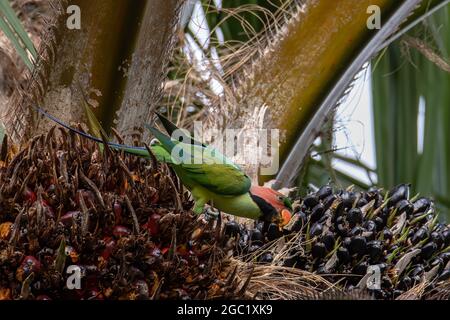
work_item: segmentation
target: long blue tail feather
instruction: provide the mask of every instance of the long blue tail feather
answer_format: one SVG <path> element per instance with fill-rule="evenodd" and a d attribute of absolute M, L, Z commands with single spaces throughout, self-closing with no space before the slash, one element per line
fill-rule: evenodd
<path fill-rule="evenodd" d="M 37 111 L 54 122 L 55 122 L 61 126 L 79 135 L 96 142 L 104 144 L 105 142 L 103 140 L 86 133 L 76 129 L 70 126 L 59 119 L 48 113 L 38 106 L 34 106 Z M 108 145 L 115 148 L 122 149 L 128 149 L 142 151 L 147 151 L 146 147 L 142 147 L 130 146 L 111 142 L 107 142 Z"/>

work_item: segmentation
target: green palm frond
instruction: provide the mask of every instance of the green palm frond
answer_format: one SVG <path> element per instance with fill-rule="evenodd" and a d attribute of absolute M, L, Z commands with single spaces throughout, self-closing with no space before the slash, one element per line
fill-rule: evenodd
<path fill-rule="evenodd" d="M 389 188 L 399 183 L 408 182 L 413 183 L 413 192 L 434 197 L 446 213 L 450 212 L 446 206 L 450 197 L 450 130 L 448 124 L 450 120 L 450 91 L 450 74 L 441 69 L 419 52 L 399 40 L 385 52 L 373 72 L 374 121 L 377 159 L 377 172 L 380 185 Z M 410 32 L 409 36 L 425 38 L 426 43 L 446 61 L 450 61 L 450 40 L 448 34 L 450 27 L 450 4 L 427 19 L 425 23 Z M 418 137 L 424 141 L 422 151 L 418 147 Z M 423 131 L 419 131 L 418 121 L 423 123 Z"/>

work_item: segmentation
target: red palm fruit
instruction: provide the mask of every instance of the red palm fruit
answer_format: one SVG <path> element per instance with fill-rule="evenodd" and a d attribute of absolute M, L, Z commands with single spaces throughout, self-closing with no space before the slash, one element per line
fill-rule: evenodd
<path fill-rule="evenodd" d="M 148 220 L 148 221 L 143 227 L 148 230 L 150 234 L 152 237 L 156 237 L 159 233 L 160 230 L 159 225 L 159 221 L 161 217 L 161 216 L 157 214 L 153 214 Z"/>
<path fill-rule="evenodd" d="M 26 187 L 23 192 L 23 195 L 26 201 L 28 201 L 30 203 L 34 203 L 36 201 L 37 197 L 36 198 L 36 193 L 31 190 L 30 188 Z"/>
<path fill-rule="evenodd" d="M 127 236 L 131 234 L 131 230 L 124 226 L 118 225 L 119 226 L 115 226 L 113 230 L 113 235 L 118 238 Z"/>
<path fill-rule="evenodd" d="M 151 204 L 155 204 L 158 203 L 159 199 L 159 193 L 157 192 L 155 192 L 152 197 L 151 200 Z"/>
<path fill-rule="evenodd" d="M 80 211 L 69 211 L 60 218 L 60 222 L 64 224 L 64 226 L 69 227 L 72 225 L 73 221 L 75 221 L 79 215 L 80 213 Z"/>

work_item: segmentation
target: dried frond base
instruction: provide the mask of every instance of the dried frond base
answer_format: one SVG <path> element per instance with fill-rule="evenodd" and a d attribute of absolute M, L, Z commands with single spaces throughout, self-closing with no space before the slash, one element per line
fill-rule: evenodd
<path fill-rule="evenodd" d="M 307 300 L 312 299 L 333 290 L 334 285 L 319 275 L 302 270 L 279 266 L 259 264 L 255 266 L 248 264 L 237 259 L 233 262 L 240 268 L 239 276 L 249 280 L 247 285 L 245 294 L 247 298 L 257 299 L 282 300 Z"/>

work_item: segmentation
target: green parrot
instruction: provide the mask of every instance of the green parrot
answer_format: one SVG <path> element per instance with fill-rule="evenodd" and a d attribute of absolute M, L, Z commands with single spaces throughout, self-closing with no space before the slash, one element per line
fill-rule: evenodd
<path fill-rule="evenodd" d="M 154 127 L 146 125 L 157 140 L 150 147 L 157 160 L 166 163 L 172 167 L 184 186 L 189 189 L 195 201 L 194 212 L 198 214 L 203 212 L 204 206 L 208 203 L 220 211 L 237 216 L 276 223 L 283 226 L 290 220 L 292 208 L 290 200 L 282 194 L 270 188 L 252 185 L 250 178 L 238 166 L 214 149 L 196 141 L 185 131 L 181 130 L 161 114 L 156 113 L 169 135 L 177 134 L 181 140 L 176 140 L 164 134 Z M 115 149 L 124 151 L 130 154 L 150 158 L 147 148 L 127 146 L 108 142 L 109 146 Z M 100 143 L 106 142 L 73 128 L 39 108 L 38 111 L 67 129 Z"/>

